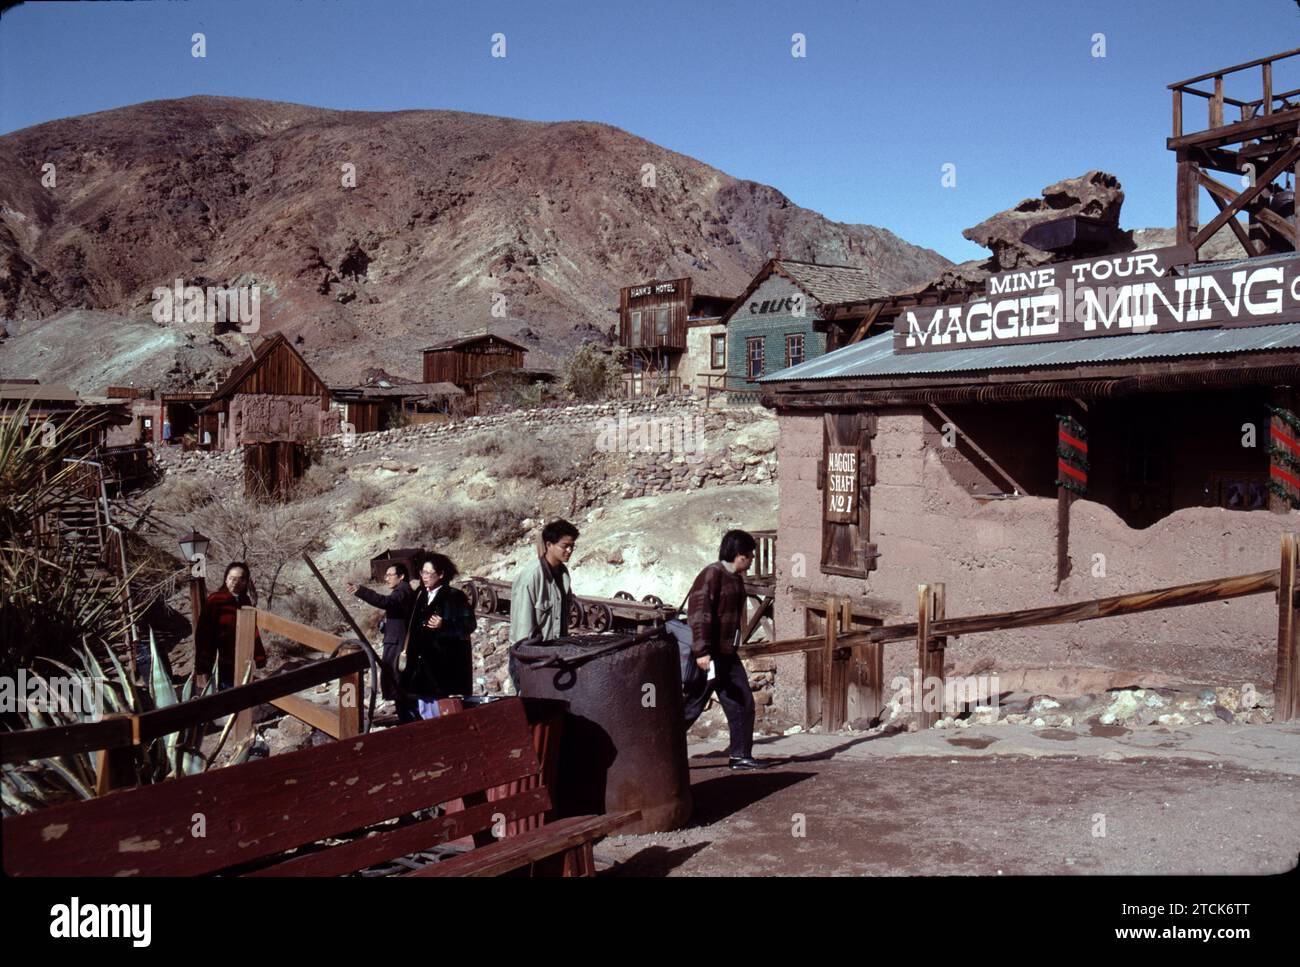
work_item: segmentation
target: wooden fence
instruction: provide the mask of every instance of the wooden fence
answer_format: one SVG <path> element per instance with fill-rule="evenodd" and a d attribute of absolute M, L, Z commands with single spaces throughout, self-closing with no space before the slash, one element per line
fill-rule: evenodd
<path fill-rule="evenodd" d="M 133 754 L 133 749 L 157 738 L 190 729 L 233 713 L 237 717 L 231 734 L 236 747 L 252 730 L 252 709 L 264 703 L 273 705 L 337 739 L 358 735 L 362 728 L 363 674 L 370 665 L 364 648 L 342 638 L 254 607 L 243 607 L 237 619 L 235 677 L 240 682 L 253 660 L 255 630 L 274 633 L 333 656 L 291 671 L 284 672 L 180 704 L 136 714 L 116 715 L 92 723 L 0 733 L 0 762 L 14 765 L 34 760 L 87 752 L 99 752 L 103 763 L 107 753 Z M 294 694 L 337 679 L 340 698 L 336 709 L 327 709 Z M 101 782 L 97 792 L 106 792 L 111 785 Z"/>
<path fill-rule="evenodd" d="M 845 725 L 851 681 L 866 692 L 861 700 L 878 712 L 883 706 L 882 646 L 888 642 L 915 641 L 921 679 L 936 679 L 942 684 L 945 652 L 950 638 L 962 635 L 1077 622 L 1277 592 L 1278 626 L 1274 722 L 1291 721 L 1300 711 L 1300 624 L 1297 620 L 1297 534 L 1287 533 L 1281 538 L 1281 563 L 1278 569 L 1197 582 L 1155 590 L 1016 611 L 950 618 L 945 616 L 945 587 L 942 583 L 918 585 L 918 621 L 852 630 L 850 600 L 833 596 L 825 598 L 825 634 L 742 646 L 741 657 L 750 658 L 799 653 L 821 654 L 818 680 L 808 682 L 809 688 L 820 690 L 822 728 L 831 732 Z M 939 717 L 939 711 L 920 711 L 920 727 L 930 728 Z"/>

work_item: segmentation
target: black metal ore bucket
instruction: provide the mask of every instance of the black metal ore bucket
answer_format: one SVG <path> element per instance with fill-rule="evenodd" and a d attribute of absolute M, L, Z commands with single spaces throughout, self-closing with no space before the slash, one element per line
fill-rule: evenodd
<path fill-rule="evenodd" d="M 562 700 L 568 703 L 561 739 L 557 787 L 552 793 L 559 817 L 640 809 L 641 820 L 619 831 L 628 834 L 668 831 L 682 827 L 691 818 L 691 802 L 678 653 L 674 638 L 662 629 L 639 635 L 573 635 L 537 646 L 517 646 L 520 694 L 528 698 Z"/>

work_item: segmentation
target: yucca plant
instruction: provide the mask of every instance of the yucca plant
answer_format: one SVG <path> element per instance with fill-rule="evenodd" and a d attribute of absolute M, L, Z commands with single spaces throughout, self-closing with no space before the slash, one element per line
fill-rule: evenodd
<path fill-rule="evenodd" d="M 99 767 L 94 753 L 80 753 L 35 761 L 28 769 L 5 764 L 1 784 L 4 815 L 28 812 L 65 801 L 93 798 Z M 108 654 L 113 675 L 109 676 L 91 649 L 83 647 L 78 653 L 81 672 L 55 659 L 41 659 L 73 679 L 103 682 L 104 714 L 137 714 L 187 701 L 192 697 L 193 677 L 187 679 L 179 694 L 162 664 L 152 632 L 150 638 L 152 674 L 145 688 L 136 685 L 111 650 Z M 135 761 L 135 779 L 141 785 L 205 771 L 214 764 L 235 720 L 231 715 L 212 754 L 206 757 L 183 741 L 187 736 L 197 740 L 198 729 L 168 734 L 139 747 Z M 25 728 L 44 728 L 94 720 L 78 708 L 66 709 L 50 708 L 46 713 L 31 707 L 24 713 L 17 713 Z M 250 740 L 234 751 L 226 765 L 245 761 L 253 745 Z M 214 668 L 202 696 L 214 690 L 217 678 Z M 49 681 L 40 679 L 51 694 Z"/>
<path fill-rule="evenodd" d="M 0 674 L 14 675 L 19 667 L 30 667 L 37 655 L 75 661 L 74 645 L 85 641 L 105 651 L 126 632 L 125 619 L 116 604 L 130 576 L 92 575 L 96 564 L 78 544 L 60 539 L 54 522 L 60 507 L 75 490 L 83 467 L 68 461 L 84 456 L 108 418 L 100 411 L 79 408 L 60 424 L 29 425 L 30 404 L 0 413 Z"/>

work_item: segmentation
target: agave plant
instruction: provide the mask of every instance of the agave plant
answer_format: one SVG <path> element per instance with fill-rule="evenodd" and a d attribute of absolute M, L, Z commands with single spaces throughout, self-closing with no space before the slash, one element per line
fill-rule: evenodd
<path fill-rule="evenodd" d="M 4 815 L 28 812 L 64 801 L 94 798 L 100 766 L 94 753 L 81 753 L 43 759 L 24 769 L 5 764 L 0 784 Z M 178 694 L 160 658 L 154 636 L 150 632 L 151 676 L 145 688 L 136 685 L 111 650 L 107 653 L 113 670 L 110 677 L 90 647 L 83 647 L 78 654 L 81 672 L 55 659 L 41 659 L 73 679 L 103 683 L 103 714 L 137 714 L 187 701 L 192 697 L 193 677 L 188 678 Z M 198 729 L 175 732 L 155 739 L 137 748 L 134 762 L 136 783 L 146 784 L 205 771 L 212 766 L 235 721 L 232 714 L 212 755 L 205 758 L 197 748 Z M 94 720 L 95 715 L 80 708 L 39 710 L 32 707 L 19 714 L 27 728 L 44 728 Z M 235 764 L 247 758 L 252 742 L 246 742 L 232 754 L 227 764 Z M 216 687 L 215 668 L 202 695 Z M 49 694 L 54 694 L 48 680 L 41 679 Z"/>
<path fill-rule="evenodd" d="M 124 636 L 126 620 L 117 604 L 131 576 L 115 577 L 98 571 L 87 553 L 75 543 L 58 539 L 54 521 L 61 506 L 75 490 L 82 467 L 71 461 L 83 456 L 107 419 L 100 413 L 80 408 L 59 425 L 29 426 L 29 404 L 0 414 L 0 674 L 13 675 L 19 667 L 30 667 L 37 655 L 75 660 L 72 644 L 86 641 L 101 651 Z"/>

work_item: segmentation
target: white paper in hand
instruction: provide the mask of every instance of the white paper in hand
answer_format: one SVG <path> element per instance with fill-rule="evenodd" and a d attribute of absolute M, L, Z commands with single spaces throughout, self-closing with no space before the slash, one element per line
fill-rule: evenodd
<path fill-rule="evenodd" d="M 714 664 L 711 660 L 707 672 L 706 681 L 712 681 L 715 677 L 715 668 Z"/>

